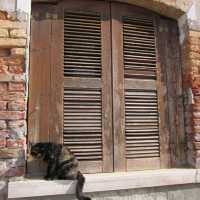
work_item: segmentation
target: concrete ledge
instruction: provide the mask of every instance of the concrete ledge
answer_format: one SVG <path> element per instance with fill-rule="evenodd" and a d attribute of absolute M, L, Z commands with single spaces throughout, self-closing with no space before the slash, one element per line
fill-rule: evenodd
<path fill-rule="evenodd" d="M 200 183 L 200 171 L 195 169 L 165 169 L 161 170 L 154 170 L 142 171 L 118 173 L 94 174 L 90 174 L 86 175 L 86 184 L 83 192 L 98 192 L 118 190 L 127 189 L 131 189 L 151 187 L 165 186 L 185 184 L 189 184 Z M 53 181 L 37 180 L 32 180 L 27 180 L 10 182 L 8 189 L 8 198 L 38 197 L 41 196 L 61 195 L 68 194 L 74 194 L 76 181 L 58 180 Z"/>

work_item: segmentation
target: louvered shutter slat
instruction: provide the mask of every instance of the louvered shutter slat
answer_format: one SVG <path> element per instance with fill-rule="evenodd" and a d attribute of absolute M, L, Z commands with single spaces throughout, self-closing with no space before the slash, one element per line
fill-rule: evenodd
<path fill-rule="evenodd" d="M 118 109 L 114 113 L 114 125 L 115 147 L 116 157 L 115 162 L 116 170 L 119 171 L 152 168 L 160 168 L 160 146 L 159 111 L 157 81 L 157 61 L 156 38 L 156 30 L 153 15 L 140 8 L 136 8 L 126 5 L 123 6 L 117 5 L 112 6 L 112 14 L 113 18 L 112 22 L 113 28 L 112 34 L 113 50 L 113 60 L 117 60 L 113 66 L 114 79 L 113 83 L 114 89 L 114 109 Z M 116 160 L 118 156 L 121 160 Z"/>
<path fill-rule="evenodd" d="M 110 25 L 103 20 L 104 17 L 109 17 L 109 5 L 103 2 L 91 1 L 90 0 L 84 1 L 84 6 L 81 6 L 83 1 L 69 1 L 61 3 L 61 7 L 64 7 L 63 16 L 64 44 L 64 56 L 63 60 L 64 64 L 64 74 L 63 123 L 63 143 L 68 146 L 80 162 L 80 169 L 84 172 L 94 173 L 95 172 L 111 171 L 112 167 L 112 153 L 108 156 L 108 152 L 113 150 L 105 147 L 105 145 L 111 148 L 111 125 L 112 121 L 111 116 L 111 112 L 108 113 L 110 97 L 106 90 L 111 90 L 111 82 L 106 78 L 111 76 L 110 63 L 110 56 L 105 57 L 104 50 L 110 51 L 109 43 L 105 43 L 109 39 Z M 105 121 L 105 116 L 107 116 L 109 121 Z M 104 36 L 104 31 L 107 34 Z M 109 84 L 103 84 L 107 82 Z"/>
<path fill-rule="evenodd" d="M 101 63 L 101 22 L 100 15 L 96 14 L 96 15 L 87 14 L 83 13 L 75 13 L 65 12 L 64 17 L 64 76 L 93 77 L 101 77 L 101 67 L 100 69 Z M 91 36 L 95 37 L 97 39 L 92 41 Z M 87 67 L 88 63 L 92 67 Z M 87 22 L 86 24 L 81 21 Z M 85 45 L 89 45 L 86 47 L 85 49 Z M 84 39 L 81 37 L 84 36 Z M 79 47 L 82 45 L 82 48 Z M 95 47 L 95 49 L 92 48 Z M 90 51 L 87 50 L 90 49 Z"/>
<path fill-rule="evenodd" d="M 126 150 L 126 159 L 130 161 L 130 163 L 135 159 L 147 159 L 158 158 L 160 157 L 159 136 L 159 123 L 158 108 L 157 93 L 154 87 L 149 90 L 144 90 L 141 86 L 136 90 L 130 89 L 125 91 L 125 128 Z M 134 20 L 135 17 L 128 17 L 128 21 L 125 16 L 123 19 L 123 30 L 124 52 L 124 62 L 125 80 L 130 77 L 130 79 L 135 78 L 143 80 L 156 79 L 156 65 L 155 30 L 153 19 L 147 21 L 143 20 L 143 15 L 139 16 L 137 21 Z M 137 47 L 141 49 L 145 49 L 145 53 L 142 52 L 138 52 Z M 144 118 L 138 118 L 137 113 L 143 114 Z M 153 119 L 149 113 L 154 114 L 155 116 Z M 140 145 L 140 147 L 134 145 L 135 143 Z"/>
<path fill-rule="evenodd" d="M 135 16 L 133 17 L 123 17 L 123 31 L 124 53 L 124 61 L 125 73 L 125 77 L 142 78 L 142 77 L 155 79 L 156 77 L 156 64 L 155 41 L 155 32 L 153 22 L 153 20 L 146 21 L 148 22 L 143 21 L 143 16 L 141 16 L 141 22 L 140 20 L 136 21 L 134 20 Z M 137 51 L 137 48 L 143 49 L 147 49 L 146 50 L 145 54 Z M 149 39 L 144 39 L 147 35 Z"/>

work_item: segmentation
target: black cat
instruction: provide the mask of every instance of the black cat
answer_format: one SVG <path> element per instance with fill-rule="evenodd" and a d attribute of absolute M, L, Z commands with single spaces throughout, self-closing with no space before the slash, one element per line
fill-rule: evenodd
<path fill-rule="evenodd" d="M 70 151 L 67 147 L 60 144 L 48 143 L 37 143 L 31 147 L 31 155 L 36 158 L 40 159 L 44 159 L 42 160 L 47 163 L 47 172 L 45 177 L 44 178 L 48 180 L 58 179 L 71 180 L 77 180 L 76 191 L 76 197 L 80 200 L 91 200 L 91 198 L 83 195 L 83 188 L 85 181 L 85 179 L 83 175 L 79 170 L 78 172 L 78 162 L 76 158 Z"/>

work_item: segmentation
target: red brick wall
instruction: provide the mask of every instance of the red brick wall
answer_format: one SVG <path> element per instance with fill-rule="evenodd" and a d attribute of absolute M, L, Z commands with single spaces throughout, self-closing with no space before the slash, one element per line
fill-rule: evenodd
<path fill-rule="evenodd" d="M 196 31 L 189 31 L 187 38 L 183 47 L 183 63 L 184 75 L 183 73 L 184 87 L 186 92 L 185 109 L 185 121 L 187 137 L 188 151 L 188 161 L 189 165 L 196 168 L 200 168 L 200 32 Z"/>
<path fill-rule="evenodd" d="M 13 16 L 11 17 L 5 12 L 0 12 L 0 176 L 20 176 L 24 174 L 25 167 L 26 131 L 26 94 L 25 71 L 25 63 L 26 33 L 26 23 L 17 21 Z"/>

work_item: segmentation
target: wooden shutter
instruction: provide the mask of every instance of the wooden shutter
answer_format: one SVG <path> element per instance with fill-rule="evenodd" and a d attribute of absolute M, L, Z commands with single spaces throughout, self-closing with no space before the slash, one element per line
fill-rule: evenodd
<path fill-rule="evenodd" d="M 29 142 L 33 143 L 40 142 L 49 142 L 62 143 L 62 123 L 63 113 L 62 109 L 63 95 L 63 75 L 61 55 L 60 53 L 62 48 L 61 42 L 62 32 L 60 32 L 61 24 L 57 17 L 57 13 L 56 6 L 49 4 L 33 4 L 32 9 L 31 32 L 30 61 L 30 70 L 29 93 L 28 125 L 28 134 Z M 28 172 L 33 175 L 39 175 L 44 173 L 42 164 L 29 162 L 28 165 Z"/>
<path fill-rule="evenodd" d="M 64 63 L 64 100 L 63 104 L 64 108 L 63 141 L 77 157 L 80 163 L 80 168 L 85 172 L 108 172 L 113 170 L 112 153 L 112 115 L 111 110 L 112 106 L 111 97 L 111 74 L 110 37 L 110 33 L 109 4 L 103 2 L 89 1 L 67 1 L 59 5 L 63 16 L 64 42 L 64 53 L 63 57 Z"/>
<path fill-rule="evenodd" d="M 160 139 L 162 142 L 161 147 L 161 151 L 163 151 L 163 162 L 165 162 L 165 166 L 178 167 L 182 167 L 186 165 L 186 139 L 184 127 L 184 114 L 183 101 L 182 78 L 181 53 L 179 39 L 179 35 L 178 26 L 176 21 L 165 17 L 157 16 L 156 20 L 156 24 L 158 28 L 157 33 L 158 33 L 157 42 L 159 57 L 160 74 L 159 79 L 160 79 L 159 90 L 161 95 L 159 98 L 167 99 L 167 101 L 163 101 L 160 108 L 160 115 L 169 115 L 165 119 L 161 125 L 161 130 L 165 130 L 165 136 L 163 133 Z M 170 157 L 170 164 L 166 162 L 166 157 Z M 167 85 L 164 87 L 163 85 Z"/>
<path fill-rule="evenodd" d="M 32 18 L 31 25 L 31 30 L 30 63 L 30 70 L 29 93 L 29 117 L 28 115 L 29 123 L 28 122 L 29 130 L 29 141 L 33 142 L 37 142 L 41 141 L 42 142 L 49 141 L 49 116 L 50 112 L 48 112 L 50 105 L 49 99 L 50 89 L 50 69 L 49 71 L 51 65 L 49 57 L 51 50 L 51 19 L 46 18 L 46 13 L 50 13 L 50 9 L 48 5 L 44 6 L 40 8 L 36 5 L 32 7 L 32 15 L 37 17 L 37 19 Z"/>
<path fill-rule="evenodd" d="M 162 141 L 160 139 L 163 134 L 166 135 L 168 134 L 167 130 L 161 130 L 162 125 L 168 116 L 162 114 L 159 116 L 160 107 L 163 113 L 167 110 L 167 107 L 161 108 L 164 103 L 164 99 L 161 95 L 159 88 L 160 82 L 158 55 L 156 44 L 157 33 L 155 21 L 155 17 L 151 12 L 135 7 L 119 4 L 112 4 L 112 42 L 113 76 L 113 100 L 114 108 L 113 112 L 114 134 L 114 162 L 115 170 L 119 171 L 141 169 L 159 168 L 162 166 L 161 162 L 166 149 L 160 149 Z M 164 82 L 164 87 L 166 91 L 166 86 Z"/>
<path fill-rule="evenodd" d="M 119 171 L 183 166 L 185 159 L 184 153 L 185 137 L 184 132 L 182 88 L 179 41 L 176 21 L 161 17 L 144 9 L 124 4 L 103 2 L 90 0 L 67 0 L 56 5 L 44 4 L 37 4 L 33 6 L 33 15 L 31 33 L 31 55 L 29 105 L 29 142 L 49 141 L 66 144 L 80 161 L 80 170 L 88 173 Z M 37 165 L 33 164 L 31 170 L 39 172 Z"/>
<path fill-rule="evenodd" d="M 31 34 L 30 68 L 29 99 L 29 141 L 34 142 L 53 142 L 58 143 L 62 142 L 62 125 L 63 117 L 62 113 L 63 91 L 63 75 L 61 55 L 62 47 L 62 40 L 61 42 L 62 32 L 60 32 L 62 23 L 58 18 L 57 7 L 50 4 L 33 4 L 32 9 Z"/>

